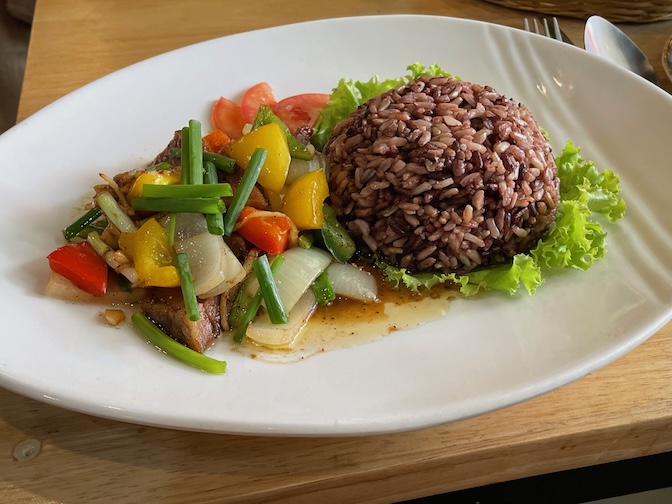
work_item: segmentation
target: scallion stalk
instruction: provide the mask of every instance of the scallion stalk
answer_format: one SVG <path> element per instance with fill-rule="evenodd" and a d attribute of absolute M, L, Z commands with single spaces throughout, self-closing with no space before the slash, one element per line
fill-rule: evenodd
<path fill-rule="evenodd" d="M 266 149 L 260 148 L 256 148 L 253 153 L 242 177 L 239 185 L 235 192 L 231 201 L 230 206 L 224 217 L 224 234 L 229 237 L 233 231 L 236 222 L 252 191 L 256 183 L 268 153 Z"/>
<path fill-rule="evenodd" d="M 147 167 L 146 170 L 147 171 L 167 170 L 171 168 L 171 164 L 167 162 L 164 161 Z"/>
<path fill-rule="evenodd" d="M 278 292 L 278 289 L 273 277 L 268 260 L 267 255 L 261 255 L 253 262 L 253 268 L 259 282 L 259 288 L 267 310 L 271 323 L 276 324 L 286 324 L 288 319 Z"/>
<path fill-rule="evenodd" d="M 206 187 L 214 185 L 225 185 L 229 186 L 229 193 L 231 193 L 231 187 L 227 184 L 218 184 L 218 177 L 214 163 L 208 161 L 204 161 L 204 181 L 206 184 L 195 187 Z M 220 235 L 224 234 L 223 214 L 219 213 L 215 214 L 207 214 L 206 219 L 208 230 L 211 234 Z"/>
<path fill-rule="evenodd" d="M 131 199 L 131 205 L 135 210 L 155 212 L 185 212 L 210 214 L 222 213 L 227 209 L 222 199 L 217 197 L 160 198 L 135 197 Z"/>
<path fill-rule="evenodd" d="M 256 315 L 261 305 L 262 299 L 261 289 L 258 289 L 251 299 L 246 309 L 245 314 L 239 326 L 235 328 L 233 335 L 234 342 L 239 343 L 244 339 L 248 326 Z M 284 261 L 284 256 L 278 254 L 270 265 L 271 273 L 275 275 Z"/>
<path fill-rule="evenodd" d="M 262 299 L 260 290 L 258 290 L 250 301 L 242 324 L 235 328 L 233 335 L 234 342 L 239 343 L 243 341 L 248 327 L 253 318 L 255 317 L 261 305 Z"/>
<path fill-rule="evenodd" d="M 76 236 L 85 228 L 98 219 L 102 213 L 102 208 L 96 207 L 88 211 L 62 231 L 65 239 L 69 241 Z"/>
<path fill-rule="evenodd" d="M 221 154 L 208 152 L 203 152 L 203 160 L 212 162 L 216 168 L 229 173 L 233 173 L 234 169 L 236 163 L 235 160 L 227 156 Z"/>
<path fill-rule="evenodd" d="M 86 239 L 89 233 L 93 231 L 100 233 L 104 232 L 109 222 L 105 219 L 101 219 L 96 221 L 88 226 L 84 227 L 77 235 L 79 238 Z"/>
<path fill-rule="evenodd" d="M 216 168 L 226 172 L 233 173 L 236 162 L 231 158 L 222 154 L 204 151 L 203 154 L 203 162 L 208 161 L 213 162 Z M 180 158 L 182 154 L 181 149 L 175 147 L 168 150 L 169 156 Z"/>
<path fill-rule="evenodd" d="M 173 247 L 175 242 L 176 226 L 177 214 L 174 212 L 172 212 L 169 217 L 168 236 L 168 246 Z"/>
<path fill-rule="evenodd" d="M 189 184 L 203 184 L 203 143 L 201 131 L 201 123 L 197 120 L 191 119 L 189 123 Z"/>
<path fill-rule="evenodd" d="M 131 219 L 121 208 L 110 192 L 106 191 L 101 191 L 96 198 L 96 202 L 105 214 L 110 222 L 114 225 L 122 232 L 133 232 L 138 229 Z"/>
<path fill-rule="evenodd" d="M 150 198 L 174 198 L 197 197 L 226 197 L 234 195 L 231 186 L 227 183 L 218 183 L 215 174 L 215 182 L 196 185 L 170 184 L 171 185 L 157 184 L 143 184 L 142 196 Z M 215 169 L 213 164 L 213 170 Z"/>
<path fill-rule="evenodd" d="M 176 341 L 166 334 L 149 319 L 146 315 L 141 312 L 136 312 L 131 317 L 132 324 L 143 336 L 155 346 L 167 354 L 203 371 L 215 374 L 221 374 L 225 373 L 227 365 L 225 361 L 221 361 L 196 352 Z"/>
<path fill-rule="evenodd" d="M 190 130 L 188 126 L 182 128 L 181 133 L 181 184 L 190 184 L 191 170 L 189 164 L 190 157 L 189 154 L 189 136 Z"/>
<path fill-rule="evenodd" d="M 317 277 L 311 286 L 311 288 L 319 304 L 325 305 L 335 300 L 336 296 L 335 292 L 328 274 L 325 270 Z"/>
<path fill-rule="evenodd" d="M 300 235 L 299 236 L 298 240 L 298 244 L 301 248 L 305 248 L 307 249 L 312 247 L 315 241 L 314 237 L 312 233 L 304 233 Z"/>
<path fill-rule="evenodd" d="M 139 280 L 138 274 L 134 267 L 129 264 L 122 264 L 117 261 L 115 257 L 115 251 L 104 242 L 97 231 L 92 231 L 87 235 L 86 240 L 94 249 L 116 273 L 122 275 L 133 285 L 137 284 Z"/>
<path fill-rule="evenodd" d="M 193 321 L 197 321 L 200 317 L 197 298 L 194 289 L 193 279 L 188 261 L 188 257 L 186 253 L 178 253 L 176 256 L 177 268 L 180 280 L 180 283 L 185 305 L 185 307 L 189 320 Z"/>

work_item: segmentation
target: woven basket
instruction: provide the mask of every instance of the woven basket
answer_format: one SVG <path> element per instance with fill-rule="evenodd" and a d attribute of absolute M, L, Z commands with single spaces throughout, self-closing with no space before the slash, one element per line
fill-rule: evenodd
<path fill-rule="evenodd" d="M 492 3 L 507 7 L 551 15 L 586 19 L 592 15 L 599 15 L 613 22 L 649 22 L 672 19 L 672 0 L 656 0 L 652 1 L 634 0 L 596 0 L 592 1 L 564 0 L 543 0 L 539 1 L 527 0 L 485 0 Z"/>

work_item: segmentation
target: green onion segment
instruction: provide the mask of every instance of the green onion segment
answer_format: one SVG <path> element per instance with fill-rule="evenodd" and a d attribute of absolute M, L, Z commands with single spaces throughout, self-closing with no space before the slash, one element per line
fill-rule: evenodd
<path fill-rule="evenodd" d="M 215 359 L 196 352 L 176 341 L 166 334 L 149 319 L 146 315 L 141 312 L 136 312 L 131 317 L 132 324 L 144 337 L 158 348 L 167 354 L 203 371 L 215 374 L 223 374 L 226 370 L 226 362 Z"/>
<path fill-rule="evenodd" d="M 231 196 L 232 192 L 229 184 L 218 184 L 218 178 L 215 165 L 210 161 L 204 161 L 204 180 L 205 184 L 197 187 L 204 187 L 220 185 L 227 185 L 229 190 L 225 196 Z M 220 235 L 224 235 L 224 229 L 223 216 L 220 212 L 216 214 L 207 214 L 206 219 L 208 230 L 211 234 Z"/>
<path fill-rule="evenodd" d="M 96 198 L 96 202 L 105 214 L 109 221 L 114 225 L 122 232 L 133 232 L 138 230 L 135 224 L 127 214 L 120 208 L 118 203 L 109 191 L 101 191 Z"/>
<path fill-rule="evenodd" d="M 78 235 L 81 231 L 99 218 L 102 213 L 102 208 L 96 207 L 91 209 L 63 230 L 63 235 L 67 242 L 69 241 L 74 237 Z"/>
<path fill-rule="evenodd" d="M 226 207 L 223 201 L 218 197 L 207 197 L 159 198 L 135 197 L 131 199 L 131 205 L 135 210 L 157 212 L 172 212 L 199 213 L 208 214 L 223 213 Z"/>
<path fill-rule="evenodd" d="M 189 162 L 188 164 L 189 168 L 187 182 L 189 184 L 203 184 L 203 149 L 201 127 L 201 123 L 198 121 L 193 119 L 189 121 L 189 133 L 188 144 Z"/>
<path fill-rule="evenodd" d="M 150 198 L 168 198 L 172 197 L 176 198 L 191 197 L 223 197 L 232 196 L 233 193 L 231 187 L 228 183 L 218 183 L 215 178 L 215 182 L 196 185 L 170 184 L 171 185 L 157 184 L 144 184 L 143 189 L 142 196 Z M 205 165 L 210 165 L 214 167 L 210 162 Z"/>
<path fill-rule="evenodd" d="M 174 212 L 170 214 L 168 230 L 168 246 L 173 247 L 175 243 L 176 225 L 177 216 Z"/>
<path fill-rule="evenodd" d="M 316 278 L 311 287 L 316 299 L 319 304 L 325 305 L 335 300 L 336 296 L 331 280 L 326 270 L 325 270 Z"/>
<path fill-rule="evenodd" d="M 190 130 L 188 126 L 182 128 L 181 133 L 181 184 L 190 184 L 190 171 L 189 162 L 190 158 L 189 153 L 189 143 Z"/>
<path fill-rule="evenodd" d="M 261 305 L 262 299 L 261 289 L 257 289 L 254 295 L 250 300 L 244 315 L 239 326 L 235 328 L 233 336 L 233 341 L 240 344 L 245 336 L 247 329 L 252 320 L 256 315 Z M 284 261 L 284 256 L 278 254 L 274 259 L 270 266 L 271 272 L 274 276 L 275 275 Z"/>
<path fill-rule="evenodd" d="M 236 162 L 231 158 L 222 154 L 204 151 L 203 152 L 203 162 L 208 161 L 213 162 L 216 168 L 226 172 L 233 173 Z M 174 147 L 175 148 L 170 148 L 168 152 L 170 156 L 182 158 L 182 153 L 180 148 Z"/>
<path fill-rule="evenodd" d="M 188 261 L 188 257 L 186 253 L 178 253 L 176 256 L 178 273 L 186 310 L 189 320 L 193 321 L 197 321 L 200 316 L 197 299 L 194 288 L 193 279 Z"/>
<path fill-rule="evenodd" d="M 236 222 L 256 183 L 268 153 L 267 149 L 257 148 L 253 153 L 241 179 L 240 183 L 233 196 L 229 208 L 224 217 L 224 234 L 229 237 L 233 231 Z"/>
<path fill-rule="evenodd" d="M 253 263 L 253 268 L 259 282 L 259 288 L 269 316 L 270 321 L 274 324 L 286 324 L 288 319 L 281 300 L 279 296 L 278 289 L 273 277 L 268 259 L 266 255 L 260 255 Z"/>

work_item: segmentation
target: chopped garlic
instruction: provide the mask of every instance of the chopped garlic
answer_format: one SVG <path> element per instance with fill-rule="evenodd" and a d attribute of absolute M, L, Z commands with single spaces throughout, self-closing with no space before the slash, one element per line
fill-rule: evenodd
<path fill-rule="evenodd" d="M 116 309 L 105 309 L 104 316 L 107 323 L 112 326 L 117 326 L 122 323 L 125 319 L 125 314 L 122 310 Z"/>

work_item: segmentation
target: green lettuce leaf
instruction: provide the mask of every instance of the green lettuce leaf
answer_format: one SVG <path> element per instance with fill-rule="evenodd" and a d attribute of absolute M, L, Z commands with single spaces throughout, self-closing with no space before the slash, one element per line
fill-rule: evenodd
<path fill-rule="evenodd" d="M 398 288 L 402 285 L 416 293 L 424 289 L 428 290 L 439 284 L 450 283 L 459 285 L 461 294 L 468 297 L 476 295 L 481 291 L 489 290 L 502 291 L 513 295 L 522 284 L 531 295 L 543 282 L 539 266 L 532 256 L 524 254 L 515 255 L 510 263 L 476 270 L 464 275 L 433 273 L 421 273 L 415 274 L 409 273 L 406 269 L 397 267 L 378 261 L 376 264 L 393 288 Z"/>
<path fill-rule="evenodd" d="M 579 200 L 564 200 L 560 205 L 556 219 L 556 224 L 544 239 L 540 241 L 530 254 L 541 265 L 551 268 L 575 268 L 585 270 L 589 269 L 595 261 L 603 257 L 606 252 L 606 246 L 605 242 L 606 234 L 599 223 L 590 220 L 592 212 L 586 204 Z"/>
<path fill-rule="evenodd" d="M 529 254 L 517 254 L 509 263 L 478 269 L 464 275 L 433 273 L 413 274 L 403 269 L 376 260 L 376 265 L 394 288 L 403 286 L 415 292 L 446 283 L 458 285 L 461 293 L 466 296 L 473 296 L 482 291 L 493 290 L 515 294 L 522 285 L 531 296 L 543 282 L 543 270 L 570 268 L 586 270 L 606 254 L 606 233 L 599 222 L 594 221 L 595 214 L 604 216 L 610 222 L 616 222 L 625 215 L 626 205 L 622 197 L 618 177 L 612 170 L 599 170 L 592 161 L 584 160 L 580 155 L 581 149 L 568 140 L 562 152 L 556 159 L 560 184 L 560 202 L 554 226 Z M 407 66 L 408 73 L 404 78 L 380 80 L 377 76 L 365 82 L 342 79 L 332 93 L 330 101 L 325 108 L 316 128 L 312 141 L 320 149 L 324 146 L 336 124 L 347 116 L 358 106 L 372 97 L 425 75 L 451 75 L 436 64 L 426 67 L 418 63 Z"/>
<path fill-rule="evenodd" d="M 355 81 L 348 79 L 340 79 L 337 85 L 332 91 L 329 102 L 324 106 L 311 138 L 311 142 L 318 150 L 322 150 L 337 123 L 344 119 L 360 105 L 370 99 L 398 86 L 402 86 L 424 75 L 444 75 L 451 76 L 437 64 L 433 64 L 426 68 L 418 62 L 406 67 L 409 73 L 404 77 L 381 80 L 379 76 L 375 76 L 367 81 Z"/>
<path fill-rule="evenodd" d="M 561 184 L 560 188 L 561 200 L 578 200 L 586 203 L 590 211 L 605 215 L 610 222 L 615 222 L 624 216 L 626 208 L 619 186 L 619 177 L 611 170 L 607 169 L 603 171 L 598 170 L 592 161 L 583 160 L 580 155 L 581 149 L 568 141 L 560 156 L 555 159 Z"/>
<path fill-rule="evenodd" d="M 460 277 L 466 277 L 468 281 L 466 287 L 477 286 L 477 289 L 472 293 L 475 294 L 479 289 L 501 291 L 513 294 L 518 290 L 521 284 L 523 285 L 529 294 L 533 294 L 543 281 L 541 271 L 538 264 L 532 256 L 525 254 L 517 254 L 513 258 L 511 263 L 494 266 L 473 271 L 466 275 Z M 464 294 L 471 295 L 470 291 Z M 463 284 L 461 291 L 465 288 Z"/>

